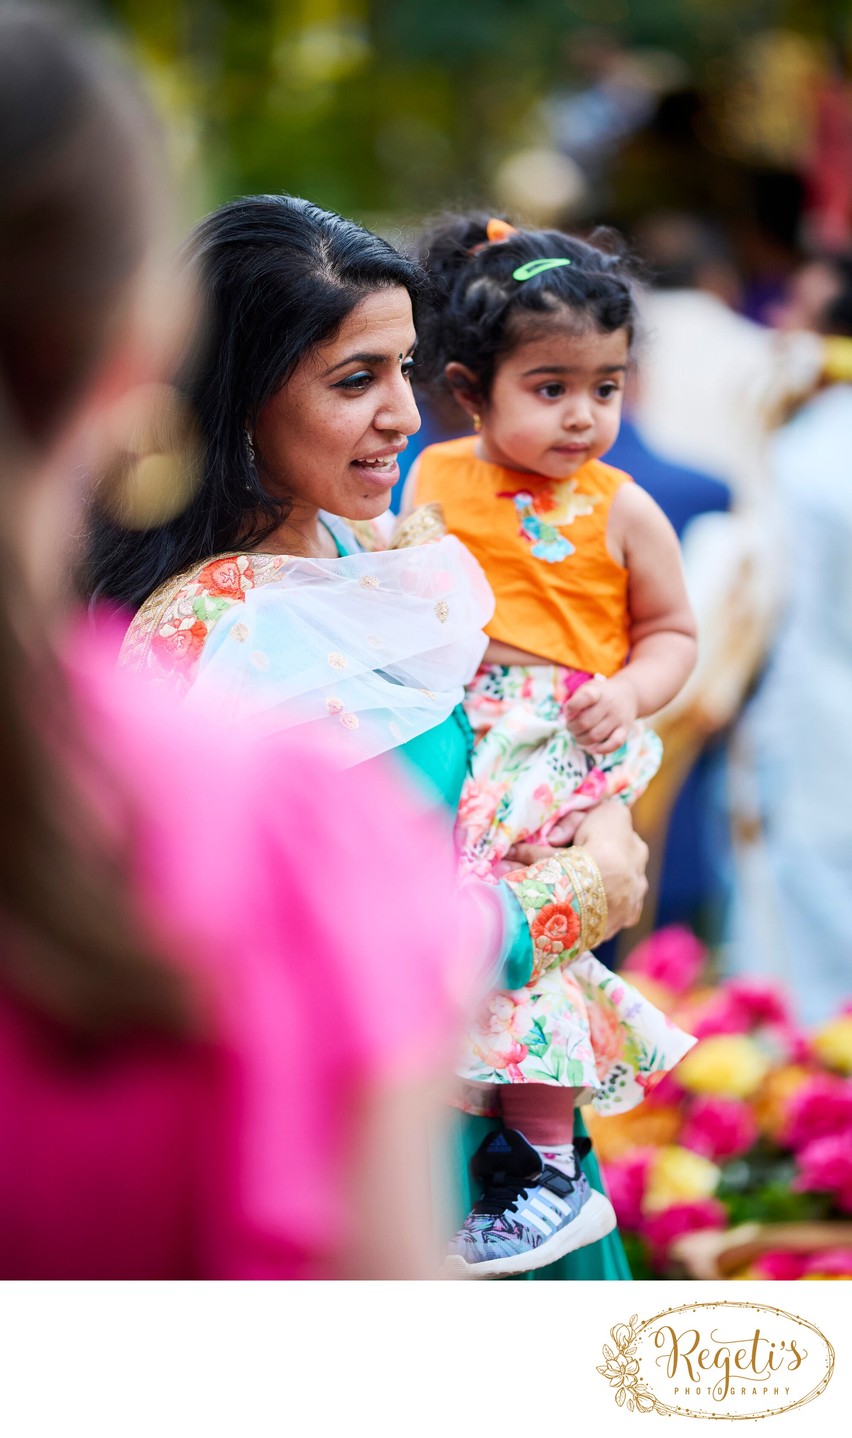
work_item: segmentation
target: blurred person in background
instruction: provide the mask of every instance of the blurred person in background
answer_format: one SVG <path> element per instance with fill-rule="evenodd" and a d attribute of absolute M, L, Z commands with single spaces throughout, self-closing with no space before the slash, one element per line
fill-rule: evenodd
<path fill-rule="evenodd" d="M 381 516 L 398 475 L 397 457 L 420 424 L 410 387 L 416 323 L 429 293 L 423 271 L 373 234 L 304 200 L 273 195 L 237 200 L 202 220 L 189 241 L 188 257 L 208 322 L 201 362 L 189 367 L 185 388 L 202 438 L 198 487 L 189 506 L 167 523 L 141 534 L 101 508 L 93 523 L 88 580 L 95 594 L 138 609 L 122 648 L 125 665 L 180 694 L 192 715 L 215 710 L 237 726 L 258 725 L 267 735 L 295 725 L 325 731 L 342 764 L 371 774 L 367 760 L 392 750 L 444 820 L 447 854 L 473 738 L 459 700 L 482 655 L 493 598 L 475 561 L 454 537 L 418 544 L 433 536 L 427 515 L 413 515 L 393 550 L 363 553 L 351 528 Z M 495 886 L 473 881 L 461 893 L 489 916 L 489 942 L 467 946 L 488 991 L 495 979 L 521 991 L 544 960 L 534 941 L 534 912 L 517 897 L 528 880 L 573 922 L 545 962 L 569 962 L 587 948 L 596 926 L 613 932 L 637 917 L 644 890 L 645 851 L 622 804 L 603 805 L 577 829 L 585 854 L 549 849 Z M 448 1237 L 472 1205 L 466 1161 L 494 1124 L 459 1114 L 455 1148 L 439 1162 L 441 1183 L 453 1188 L 445 1228 Z M 547 1277 L 626 1278 L 629 1274 L 617 1234 L 540 1271 Z M 367 852 L 388 895 L 396 888 L 342 792 L 333 817 L 355 851 Z M 327 986 L 314 975 L 316 1054 L 346 1038 L 327 1008 Z M 402 812 L 388 826 L 388 834 L 404 853 L 410 840 Z M 510 1062 L 517 1046 L 509 1021 L 498 1036 Z M 519 1203 L 528 1187 L 507 1171 Z M 601 1187 L 595 1161 L 586 1158 L 589 1181 Z M 592 906 L 603 891 L 609 916 Z M 403 970 L 412 966 L 406 940 Z"/>
<path fill-rule="evenodd" d="M 4 1278 L 282 1278 L 419 1276 L 433 1271 L 426 1240 L 424 1136 L 467 979 L 457 948 L 454 878 L 444 842 L 396 776 L 377 769 L 340 776 L 317 749 L 295 737 L 256 746 L 182 715 L 114 669 L 114 659 L 68 621 L 69 536 L 79 525 L 82 481 L 137 387 L 167 376 L 189 312 L 163 263 L 161 226 L 171 199 L 160 175 L 156 131 L 132 79 L 99 48 L 50 11 L 4 7 L 0 12 L 0 498 L 3 555 L 0 632 L 2 838 L 0 851 L 0 1272 Z M 318 988 L 331 1043 L 314 1043 Z M 357 832 L 361 863 L 338 819 L 341 805 Z M 405 825 L 405 845 L 391 830 L 391 819 Z"/>
<path fill-rule="evenodd" d="M 782 981 L 795 998 L 797 1015 L 808 1025 L 821 1022 L 852 996 L 852 746 L 848 722 L 852 709 L 852 491 L 849 456 L 852 445 L 852 384 L 824 382 L 775 435 L 770 454 L 770 477 L 779 497 L 782 524 L 781 563 L 785 581 L 781 618 L 759 688 L 744 714 L 733 743 L 737 764 L 732 785 L 736 844 L 730 965 L 737 972 L 763 974 Z M 779 330 L 824 336 L 841 351 L 852 342 L 852 255 L 815 256 L 799 267 L 772 316 Z"/>
<path fill-rule="evenodd" d="M 730 486 L 735 507 L 767 504 L 767 439 L 787 403 L 808 394 L 820 376 L 823 349 L 814 335 L 804 332 L 779 334 L 740 315 L 741 282 L 727 238 L 714 222 L 694 215 L 671 213 L 652 216 L 636 228 L 635 240 L 647 265 L 652 288 L 642 307 L 648 341 L 642 359 L 642 382 L 634 415 L 646 441 L 663 457 L 698 469 Z"/>
<path fill-rule="evenodd" d="M 652 886 L 653 921 L 661 927 L 673 923 L 690 925 L 711 942 L 718 935 L 729 871 L 726 818 L 720 796 L 720 776 L 724 771 L 724 741 L 716 738 L 705 750 L 703 742 L 692 766 L 683 777 L 667 822 L 658 886 Z M 645 347 L 653 341 L 644 336 L 638 342 L 635 366 L 627 378 L 621 424 L 618 436 L 606 459 L 631 474 L 637 483 L 650 494 L 671 523 L 683 548 L 687 589 L 690 585 L 693 528 L 704 516 L 726 514 L 732 502 L 728 485 L 708 474 L 664 457 L 647 440 L 637 417 Z M 615 950 L 614 941 L 598 956 L 608 963 L 608 950 Z"/>
<path fill-rule="evenodd" d="M 694 215 L 673 212 L 652 215 L 636 228 L 635 238 L 652 283 L 642 300 L 644 331 L 637 381 L 626 439 L 629 459 L 638 445 L 659 464 L 679 467 L 683 493 L 662 507 L 684 521 L 684 561 L 688 586 L 698 623 L 699 665 L 675 706 L 657 720 L 667 742 L 661 782 L 650 795 L 639 820 L 651 838 L 667 835 L 667 860 L 659 891 L 658 918 L 699 924 L 710 941 L 722 939 L 732 880 L 726 738 L 767 651 L 778 612 L 783 581 L 779 563 L 779 500 L 769 473 L 768 453 L 771 436 L 791 400 L 808 393 L 817 381 L 824 358 L 821 340 L 803 330 L 782 335 L 741 316 L 742 283 L 729 238 L 716 222 Z"/>

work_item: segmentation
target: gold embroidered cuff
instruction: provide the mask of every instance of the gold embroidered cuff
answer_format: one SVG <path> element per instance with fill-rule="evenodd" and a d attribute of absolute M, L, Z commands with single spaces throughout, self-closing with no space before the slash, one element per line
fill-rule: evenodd
<path fill-rule="evenodd" d="M 559 854 L 560 861 L 572 880 L 580 911 L 581 929 L 580 943 L 583 951 L 594 949 L 605 937 L 608 920 L 608 910 L 605 890 L 600 872 L 597 865 L 585 849 L 579 846 L 575 846 Z"/>
<path fill-rule="evenodd" d="M 437 503 L 429 503 L 418 508 L 399 524 L 389 548 L 396 549 L 417 546 L 442 539 L 448 533 L 442 507 Z"/>

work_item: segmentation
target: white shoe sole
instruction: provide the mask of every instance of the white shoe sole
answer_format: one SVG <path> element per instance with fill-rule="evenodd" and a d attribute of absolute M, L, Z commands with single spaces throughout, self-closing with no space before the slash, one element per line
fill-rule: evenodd
<path fill-rule="evenodd" d="M 446 1257 L 445 1268 L 450 1276 L 472 1279 L 509 1276 L 529 1272 L 548 1265 L 576 1250 L 589 1245 L 608 1235 L 617 1227 L 617 1220 L 613 1207 L 604 1195 L 594 1190 L 575 1218 L 563 1229 L 554 1234 L 541 1245 L 522 1253 L 476 1263 L 468 1263 L 463 1256 L 457 1254 Z"/>

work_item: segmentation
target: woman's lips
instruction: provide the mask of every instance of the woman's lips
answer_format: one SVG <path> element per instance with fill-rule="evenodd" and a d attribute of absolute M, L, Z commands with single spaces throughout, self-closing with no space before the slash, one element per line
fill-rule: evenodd
<path fill-rule="evenodd" d="M 398 459 L 399 449 L 387 454 L 369 459 L 358 460 L 352 461 L 352 467 L 366 480 L 371 484 L 381 489 L 391 488 L 398 481 L 400 474 Z"/>

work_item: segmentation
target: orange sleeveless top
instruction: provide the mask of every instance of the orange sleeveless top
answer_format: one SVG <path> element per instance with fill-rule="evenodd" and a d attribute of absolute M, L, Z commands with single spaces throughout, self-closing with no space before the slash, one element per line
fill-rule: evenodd
<path fill-rule="evenodd" d="M 622 668 L 629 650 L 628 571 L 611 558 L 606 546 L 607 521 L 615 493 L 632 477 L 595 459 L 585 463 L 571 479 L 556 481 L 498 466 L 475 457 L 476 436 L 430 446 L 421 454 L 415 489 L 416 504 L 436 502 L 442 507 L 448 530 L 463 541 L 481 564 L 495 594 L 496 610 L 486 632 L 494 639 L 524 649 L 555 664 L 610 676 Z"/>

